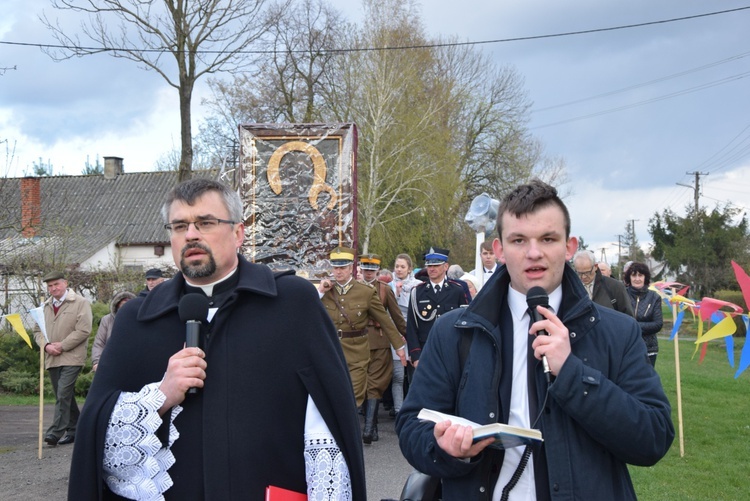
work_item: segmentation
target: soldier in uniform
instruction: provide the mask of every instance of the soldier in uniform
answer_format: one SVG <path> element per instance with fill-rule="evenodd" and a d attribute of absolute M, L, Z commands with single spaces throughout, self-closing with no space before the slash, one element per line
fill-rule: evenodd
<path fill-rule="evenodd" d="M 348 366 L 357 406 L 361 406 L 365 399 L 367 387 L 367 371 L 370 355 L 370 350 L 366 328 L 369 320 L 373 319 L 380 327 L 400 356 L 405 357 L 404 343 L 393 322 L 381 302 L 375 289 L 357 281 L 352 277 L 355 252 L 352 248 L 338 247 L 330 253 L 333 280 L 325 279 L 320 282 L 318 289 L 322 301 L 336 328 Z"/>
<path fill-rule="evenodd" d="M 377 419 L 379 401 L 388 387 L 393 373 L 393 361 L 390 348 L 391 343 L 378 322 L 370 318 L 367 328 L 370 356 L 368 367 L 367 385 L 365 407 L 365 422 L 363 440 L 365 444 L 378 440 Z M 401 344 L 405 343 L 406 324 L 393 291 L 391 287 L 378 279 L 381 262 L 380 256 L 373 254 L 366 254 L 359 257 L 359 261 L 363 277 L 363 283 L 376 289 L 379 298 L 392 320 L 401 336 Z M 401 360 L 402 365 L 406 365 L 405 355 Z"/>
<path fill-rule="evenodd" d="M 407 334 L 406 338 L 413 367 L 417 367 L 420 354 L 423 347 L 427 340 L 429 332 L 436 318 L 445 313 L 459 307 L 467 305 L 469 301 L 462 285 L 458 282 L 446 277 L 448 262 L 449 250 L 433 247 L 425 253 L 425 266 L 430 280 L 416 286 L 412 291 L 407 317 Z"/>

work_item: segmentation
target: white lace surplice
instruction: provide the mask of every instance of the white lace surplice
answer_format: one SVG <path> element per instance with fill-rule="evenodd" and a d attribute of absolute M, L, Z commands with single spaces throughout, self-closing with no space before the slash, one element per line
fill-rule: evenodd
<path fill-rule="evenodd" d="M 163 447 L 156 434 L 162 423 L 162 418 L 157 412 L 167 397 L 158 389 L 159 383 L 153 383 L 146 386 L 138 393 L 122 393 L 113 410 L 106 433 L 103 465 L 107 486 L 116 494 L 129 499 L 148 500 L 164 500 L 163 493 L 174 484 L 167 471 L 176 461 L 169 448 L 180 435 L 173 423 L 182 408 L 178 405 L 171 411 L 168 447 Z M 351 480 L 344 456 L 311 398 L 308 397 L 305 423 L 304 450 L 308 496 L 309 500 L 352 500 Z"/>
<path fill-rule="evenodd" d="M 350 474 L 343 454 L 329 430 L 311 397 L 308 396 L 305 424 L 305 459 L 308 499 L 321 501 L 336 500 L 352 500 L 352 494 Z"/>
<path fill-rule="evenodd" d="M 169 448 L 180 435 L 172 422 L 183 408 L 175 406 L 170 414 L 169 442 L 167 447 L 163 447 L 156 433 L 162 423 L 162 418 L 157 412 L 167 397 L 158 388 L 161 383 L 153 383 L 145 386 L 139 393 L 122 392 L 113 410 L 106 433 L 103 465 L 107 486 L 115 493 L 128 499 L 149 500 L 164 500 L 162 495 L 173 483 L 167 471 L 176 462 Z"/>

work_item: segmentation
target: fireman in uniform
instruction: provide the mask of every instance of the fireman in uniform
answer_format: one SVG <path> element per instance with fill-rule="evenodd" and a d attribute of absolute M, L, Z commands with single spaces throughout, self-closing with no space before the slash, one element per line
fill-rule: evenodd
<path fill-rule="evenodd" d="M 459 307 L 467 305 L 469 301 L 462 285 L 458 282 L 446 277 L 448 262 L 449 250 L 433 247 L 425 253 L 425 265 L 429 280 L 416 286 L 412 291 L 407 317 L 407 334 L 406 338 L 413 367 L 417 367 L 420 354 L 426 342 L 431 328 L 436 318 L 445 313 Z"/>

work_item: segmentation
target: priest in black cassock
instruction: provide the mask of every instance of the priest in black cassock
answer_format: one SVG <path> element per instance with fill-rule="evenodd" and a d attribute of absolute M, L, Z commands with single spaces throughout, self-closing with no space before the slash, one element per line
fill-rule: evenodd
<path fill-rule="evenodd" d="M 171 239 L 172 254 L 180 272 L 148 295 L 129 301 L 119 312 L 80 419 L 69 481 L 69 500 L 116 499 L 232 500 L 263 499 L 267 485 L 309 494 L 311 499 L 366 499 L 364 466 L 358 417 L 346 363 L 331 320 L 321 304 L 314 286 L 292 274 L 274 274 L 268 267 L 250 263 L 237 254 L 244 235 L 242 204 L 236 193 L 219 182 L 196 178 L 174 187 L 161 210 Z M 188 293 L 205 295 L 209 305 L 207 317 L 200 326 L 199 346 L 184 348 L 186 327 L 177 311 L 181 298 Z"/>

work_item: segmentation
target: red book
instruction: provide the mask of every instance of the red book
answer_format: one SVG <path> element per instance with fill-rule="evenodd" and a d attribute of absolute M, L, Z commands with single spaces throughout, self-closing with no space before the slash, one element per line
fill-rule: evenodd
<path fill-rule="evenodd" d="M 266 488 L 265 501 L 307 501 L 307 495 L 293 491 L 274 486 L 269 486 Z"/>

